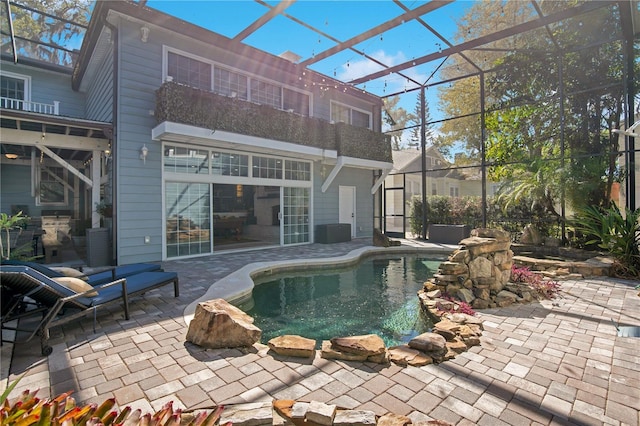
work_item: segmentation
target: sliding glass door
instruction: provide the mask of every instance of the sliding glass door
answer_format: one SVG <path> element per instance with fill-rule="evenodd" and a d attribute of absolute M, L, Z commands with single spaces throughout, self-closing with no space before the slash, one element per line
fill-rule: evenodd
<path fill-rule="evenodd" d="M 165 189 L 166 239 L 166 257 L 176 257 L 210 253 L 211 249 L 210 204 L 210 183 L 192 183 L 166 182 Z"/>

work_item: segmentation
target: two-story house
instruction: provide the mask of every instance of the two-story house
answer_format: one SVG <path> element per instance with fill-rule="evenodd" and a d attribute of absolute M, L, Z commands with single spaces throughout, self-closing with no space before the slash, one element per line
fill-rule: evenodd
<path fill-rule="evenodd" d="M 130 0 L 97 2 L 72 72 L 25 61 L 2 61 L 2 189 L 1 211 L 25 209 L 30 216 L 68 216 L 72 224 L 88 223 L 88 227 L 108 226 L 113 244 L 113 258 L 118 264 L 204 255 L 229 247 L 314 243 L 317 224 L 349 223 L 352 237 L 371 237 L 374 224 L 374 201 L 384 178 L 392 167 L 390 139 L 381 133 L 381 98 L 305 68 L 284 57 L 277 57 Z M 112 217 L 101 221 L 95 206 L 100 200 L 112 205 Z M 18 158 L 10 159 L 3 154 L 16 151 Z M 52 104 L 51 109 L 35 108 L 41 104 Z"/>

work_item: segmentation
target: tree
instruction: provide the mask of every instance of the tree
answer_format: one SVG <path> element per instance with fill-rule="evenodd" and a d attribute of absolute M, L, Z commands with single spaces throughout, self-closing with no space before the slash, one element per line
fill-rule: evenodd
<path fill-rule="evenodd" d="M 71 53 L 59 48 L 79 48 L 80 44 L 91 14 L 91 0 L 21 0 L 17 2 L 11 2 L 11 10 L 16 47 L 19 55 L 25 57 L 64 66 L 70 66 L 74 59 Z M 3 37 L 2 52 L 12 52 L 10 37 Z M 3 34 L 11 34 L 7 19 L 2 19 L 2 28 Z M 6 2 L 2 2 L 2 15 L 6 16 Z M 52 16 L 62 18 L 63 20 L 53 18 Z"/>
<path fill-rule="evenodd" d="M 519 35 L 493 42 L 485 49 L 467 51 L 462 55 L 454 55 L 446 61 L 440 72 L 442 80 L 455 79 L 464 75 L 472 76 L 456 80 L 447 85 L 439 86 L 440 108 L 449 119 L 442 124 L 440 129 L 447 145 L 461 145 L 465 152 L 457 158 L 467 157 L 465 163 L 479 163 L 478 156 L 481 150 L 480 99 L 480 77 L 476 74 L 481 70 L 488 70 L 509 51 L 519 48 L 523 44 Z M 454 42 L 459 43 L 493 33 L 528 20 L 532 12 L 531 8 L 526 7 L 527 2 L 492 0 L 487 0 L 480 2 L 475 2 L 458 21 L 458 28 L 454 36 Z M 491 93 L 485 93 L 487 106 L 494 102 Z"/>
<path fill-rule="evenodd" d="M 384 122 L 390 127 L 391 131 L 388 132 L 392 139 L 392 146 L 393 150 L 400 150 L 402 143 L 402 137 L 404 133 L 404 129 L 407 127 L 407 123 L 413 120 L 413 116 L 407 112 L 404 108 L 397 106 L 400 100 L 399 96 L 384 98 Z"/>

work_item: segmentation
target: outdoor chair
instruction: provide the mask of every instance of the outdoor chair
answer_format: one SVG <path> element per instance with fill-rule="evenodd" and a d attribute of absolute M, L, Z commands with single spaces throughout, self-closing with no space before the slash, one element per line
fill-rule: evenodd
<path fill-rule="evenodd" d="M 93 286 L 114 281 L 121 278 L 125 278 L 129 276 L 144 272 L 162 271 L 160 264 L 146 263 L 131 264 L 107 268 L 108 269 L 86 274 L 86 281 Z M 51 278 L 62 277 L 66 275 L 57 268 L 56 268 L 34 262 L 14 260 L 2 260 L 1 265 L 15 265 L 28 266 Z"/>
<path fill-rule="evenodd" d="M 93 324 L 95 333 L 96 309 L 122 301 L 125 319 L 129 320 L 129 297 L 141 295 L 153 289 L 173 283 L 175 297 L 179 296 L 178 275 L 174 272 L 141 272 L 109 282 L 86 286 L 87 290 L 75 291 L 30 266 L 2 264 L 0 268 L 0 284 L 6 292 L 3 297 L 10 295 L 10 301 L 3 300 L 2 329 L 31 332 L 22 343 L 27 342 L 37 335 L 40 335 L 42 355 L 48 356 L 54 350 L 47 344 L 50 337 L 49 330 L 53 327 L 64 324 L 93 312 Z M 15 320 L 25 320 L 37 316 L 42 317 L 35 327 L 27 329 L 9 326 L 8 323 Z"/>

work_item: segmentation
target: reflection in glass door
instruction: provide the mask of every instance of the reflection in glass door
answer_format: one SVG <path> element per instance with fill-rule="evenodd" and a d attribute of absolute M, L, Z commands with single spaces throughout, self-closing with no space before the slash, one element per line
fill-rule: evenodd
<path fill-rule="evenodd" d="M 309 227 L 310 188 L 297 188 L 283 187 L 282 190 L 282 240 L 284 245 L 302 243 L 310 242 Z"/>
<path fill-rule="evenodd" d="M 210 212 L 210 185 L 205 183 L 188 183 L 166 182 L 165 189 L 166 233 L 166 254 L 167 258 L 207 253 L 211 253 Z"/>

